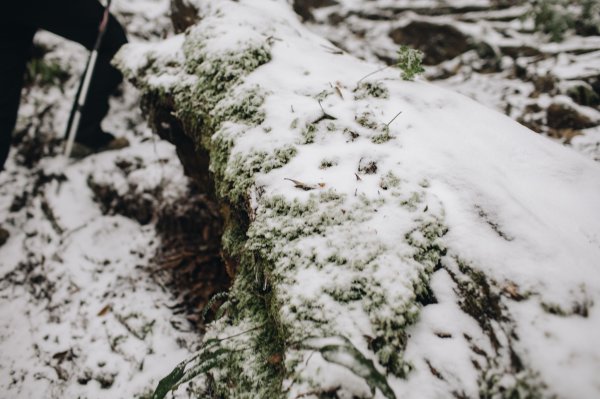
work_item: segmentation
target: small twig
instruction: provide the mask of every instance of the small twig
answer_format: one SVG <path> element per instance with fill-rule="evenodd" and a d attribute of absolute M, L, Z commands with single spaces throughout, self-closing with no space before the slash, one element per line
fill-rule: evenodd
<path fill-rule="evenodd" d="M 332 54 L 337 55 L 341 55 L 345 53 L 340 49 L 334 47 L 330 47 L 323 45 L 321 45 L 325 50 Z"/>
<path fill-rule="evenodd" d="M 327 114 L 324 109 L 320 100 L 318 100 L 318 103 L 323 113 L 324 114 L 326 115 Z"/>
<path fill-rule="evenodd" d="M 388 68 L 389 68 L 393 65 L 388 65 L 386 66 L 381 68 L 366 75 L 359 80 L 358 80 L 356 84 L 356 88 L 358 88 L 359 84 L 365 79 Z"/>
<path fill-rule="evenodd" d="M 401 111 L 397 113 L 386 125 L 386 127 L 388 127 L 389 129 L 389 125 L 403 112 Z"/>
<path fill-rule="evenodd" d="M 324 109 L 322 105 L 320 100 L 318 100 L 318 103 L 322 111 L 322 115 L 311 123 L 312 124 L 317 124 L 322 121 L 327 119 L 328 120 L 337 120 L 337 118 L 327 113 Z"/>
<path fill-rule="evenodd" d="M 143 335 L 134 330 L 127 322 L 126 318 L 122 317 L 121 315 L 115 314 L 115 317 L 118 322 L 131 334 L 137 338 L 142 341 L 144 341 L 147 334 L 143 334 Z M 151 323 L 153 325 L 155 321 L 154 319 Z"/>
<path fill-rule="evenodd" d="M 43 213 L 46 217 L 50 223 L 53 229 L 58 235 L 62 235 L 64 232 L 64 230 L 60 225 L 57 220 L 55 215 L 48 202 L 45 196 L 44 197 L 41 202 L 41 209 Z"/>
<path fill-rule="evenodd" d="M 267 324 L 265 323 L 262 324 L 242 332 L 223 338 L 219 338 L 215 339 L 217 342 L 221 342 L 226 340 L 240 336 L 259 329 L 264 327 Z"/>

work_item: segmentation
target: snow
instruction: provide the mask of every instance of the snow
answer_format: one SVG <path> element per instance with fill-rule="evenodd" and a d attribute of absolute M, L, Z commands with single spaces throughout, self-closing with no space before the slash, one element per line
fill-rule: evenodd
<path fill-rule="evenodd" d="M 138 38 L 118 55 L 118 64 L 144 91 L 173 94 L 178 112 L 197 99 L 206 75 L 221 67 L 244 72 L 220 93 L 224 95 L 210 110 L 193 109 L 196 118 L 221 120 L 204 140 L 210 143 L 212 173 L 230 192 L 221 193 L 221 202 L 247 210 L 250 224 L 241 241 L 245 254 L 223 318 L 208 326 L 204 344 L 216 338 L 228 359 L 213 367 L 214 388 L 232 396 L 264 398 L 270 384 L 281 382 L 285 397 L 315 398 L 329 391 L 341 397 L 385 397 L 384 386 L 372 386 L 381 375 L 397 397 L 503 396 L 514 394 L 579 398 L 600 396 L 600 347 L 594 340 L 600 328 L 600 270 L 600 165 L 570 148 L 536 134 L 494 110 L 440 86 L 453 87 L 499 110 L 508 103 L 502 96 L 515 88 L 528 95 L 534 89 L 501 73 L 491 80 L 477 73 L 467 82 L 462 74 L 438 84 L 400 81 L 400 71 L 388 68 L 363 81 L 382 86 L 389 95 L 358 95 L 358 81 L 378 68 L 376 53 L 390 50 L 390 39 L 373 42 L 373 54 L 359 40 L 344 47 L 369 60 L 362 62 L 301 25 L 286 1 L 195 1 L 204 18 L 185 33 L 147 44 L 141 39 L 162 37 L 167 1 L 141 0 L 118 3 L 117 10 L 131 16 Z M 182 327 L 187 320 L 168 309 L 174 300 L 150 267 L 158 241 L 154 227 L 102 212 L 86 182 L 110 183 L 121 195 L 132 189 L 145 196 L 155 187 L 164 187 L 166 204 L 185 195 L 187 183 L 170 144 L 154 141 L 133 110 L 139 98 L 127 87 L 121 108 L 106 123 L 134 142 L 129 149 L 92 156 L 64 167 L 64 159 L 46 157 L 31 173 L 12 157 L 8 172 L 0 177 L 0 211 L 12 236 L 0 250 L 0 342 L 1 388 L 13 397 L 129 397 L 147 395 L 151 387 L 197 348 L 199 335 Z M 538 65 L 540 69 L 553 68 L 566 80 L 596 66 L 597 51 L 580 63 L 565 55 Z M 38 171 L 62 173 L 66 179 L 50 179 L 21 211 L 9 211 L 16 191 L 32 192 Z M 58 104 L 52 124 L 56 133 L 69 107 L 66 97 L 54 91 L 31 94 Z M 256 68 L 236 65 L 236 56 L 258 48 L 267 50 L 271 59 Z M 594 155 L 596 127 L 573 139 L 572 146 Z M 440 1 L 381 1 L 369 7 L 439 7 Z M 114 164 L 120 160 L 139 158 L 143 166 L 125 176 Z M 255 105 L 265 117 L 244 119 L 226 112 Z M 562 52 L 582 45 L 571 41 L 544 47 L 547 52 Z M 489 7 L 489 1 L 447 1 L 453 7 Z M 225 165 L 218 165 L 220 142 L 232 141 Z M 508 40 L 488 31 L 490 43 L 498 46 L 522 42 Z M 28 98 L 21 113 L 32 118 L 40 107 Z M 385 21 L 366 36 L 372 38 L 398 23 Z M 282 342 L 261 342 L 271 329 L 284 336 Z M 461 30 L 483 35 L 487 28 L 463 23 Z M 364 2 L 347 0 L 342 6 L 352 9 L 364 7 Z M 529 100 L 516 96 L 509 101 L 523 108 Z M 156 19 L 161 20 L 155 32 L 143 28 Z M 281 367 L 264 367 L 279 355 Z M 597 40 L 593 37 L 582 44 L 593 49 Z M 190 397 L 181 387 L 174 396 Z M 598 111 L 581 110 L 594 118 Z M 539 103 L 555 101 L 542 95 Z M 241 207 L 234 191 L 241 191 Z"/>

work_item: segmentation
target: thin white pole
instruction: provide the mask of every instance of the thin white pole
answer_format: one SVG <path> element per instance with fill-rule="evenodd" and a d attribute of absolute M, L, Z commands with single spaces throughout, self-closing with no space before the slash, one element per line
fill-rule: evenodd
<path fill-rule="evenodd" d="M 92 52 L 88 60 L 80 91 L 79 92 L 74 106 L 71 122 L 68 126 L 65 135 L 67 140 L 65 145 L 64 154 L 67 158 L 70 156 L 77 131 L 78 131 L 81 118 L 81 114 L 86 102 L 91 81 L 97 60 L 99 48 L 109 20 L 109 9 L 111 4 L 111 0 L 108 0 L 98 31 L 98 36 Z"/>

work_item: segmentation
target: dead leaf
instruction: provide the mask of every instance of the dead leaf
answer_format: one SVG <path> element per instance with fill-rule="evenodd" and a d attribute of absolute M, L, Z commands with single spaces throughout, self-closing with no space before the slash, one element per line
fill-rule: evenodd
<path fill-rule="evenodd" d="M 65 351 L 53 354 L 52 358 L 54 359 L 58 359 L 60 363 L 67 355 L 70 351 L 70 349 Z"/>
<path fill-rule="evenodd" d="M 518 291 L 518 286 L 513 282 L 508 282 L 508 283 L 505 287 L 504 285 L 503 291 L 508 294 L 511 298 L 512 299 L 518 301 L 524 299 L 523 295 L 521 295 Z"/>
<path fill-rule="evenodd" d="M 106 305 L 98 312 L 97 316 L 103 316 L 107 314 L 111 309 L 111 305 L 109 304 L 110 305 Z"/>
<path fill-rule="evenodd" d="M 271 365 L 276 365 L 281 363 L 283 359 L 283 356 L 280 354 L 279 353 L 275 353 L 275 354 L 269 356 L 267 360 L 267 362 Z"/>

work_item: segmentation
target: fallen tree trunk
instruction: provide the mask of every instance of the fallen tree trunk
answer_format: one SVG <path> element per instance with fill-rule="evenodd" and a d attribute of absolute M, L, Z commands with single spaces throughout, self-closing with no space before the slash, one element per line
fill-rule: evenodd
<path fill-rule="evenodd" d="M 286 0 L 268 2 L 208 0 L 194 3 L 199 22 L 183 33 L 158 44 L 129 45 L 118 56 L 119 67 L 144 93 L 144 107 L 157 132 L 177 144 L 184 167 L 218 200 L 225 223 L 221 252 L 234 283 L 216 321 L 209 325 L 201 352 L 177 368 L 158 388 L 156 398 L 195 377 L 217 397 L 277 398 L 370 397 L 592 397 L 600 392 L 595 379 L 600 366 L 600 350 L 589 334 L 600 327 L 600 315 L 593 304 L 600 298 L 600 225 L 600 169 L 594 163 L 535 134 L 503 116 L 458 95 L 421 82 L 402 82 L 399 71 L 388 69 L 362 79 L 379 68 L 345 54 L 304 28 Z"/>

